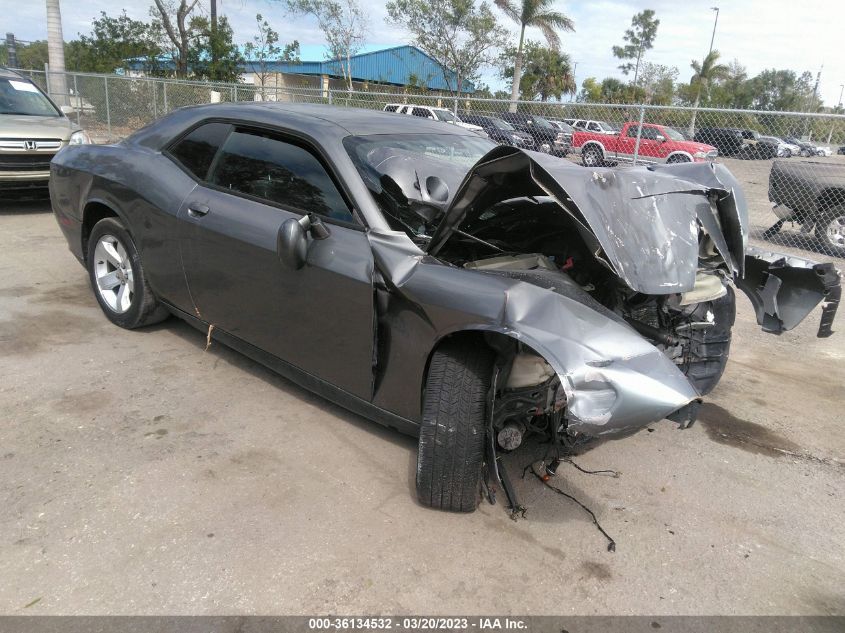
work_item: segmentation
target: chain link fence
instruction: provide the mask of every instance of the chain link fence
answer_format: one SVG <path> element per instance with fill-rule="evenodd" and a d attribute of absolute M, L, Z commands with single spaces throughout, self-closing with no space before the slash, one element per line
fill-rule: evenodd
<path fill-rule="evenodd" d="M 742 185 L 749 206 L 751 242 L 758 246 L 823 261 L 841 261 L 845 256 L 845 115 L 658 106 L 524 101 L 515 104 L 508 101 L 423 93 L 413 94 L 402 88 L 377 86 L 377 92 L 360 83 L 350 92 L 339 80 L 308 76 L 275 77 L 258 85 L 218 83 L 68 72 L 65 77 L 66 94 L 50 94 L 56 102 L 73 107 L 72 117 L 98 141 L 111 143 L 181 106 L 214 102 L 269 101 L 322 104 L 384 110 L 480 127 L 493 141 L 551 153 L 585 166 L 624 166 L 711 159 L 725 164 Z M 48 82 L 44 71 L 21 71 L 47 92 L 58 83 Z"/>

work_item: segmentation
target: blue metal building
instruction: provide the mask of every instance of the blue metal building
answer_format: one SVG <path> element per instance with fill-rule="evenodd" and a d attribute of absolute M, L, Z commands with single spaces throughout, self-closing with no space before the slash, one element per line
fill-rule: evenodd
<path fill-rule="evenodd" d="M 352 81 L 386 84 L 396 86 L 416 86 L 434 90 L 448 91 L 454 89 L 456 82 L 455 72 L 444 68 L 434 59 L 416 47 L 408 45 L 404 45 L 360 54 L 350 57 Z M 323 76 L 343 78 L 343 69 L 340 61 L 331 61 L 303 61 L 296 63 L 271 62 L 266 66 L 269 72 Z M 246 72 L 256 72 L 257 63 L 248 61 L 241 68 Z M 464 80 L 462 90 L 465 94 L 474 92 L 475 87 L 471 82 Z"/>

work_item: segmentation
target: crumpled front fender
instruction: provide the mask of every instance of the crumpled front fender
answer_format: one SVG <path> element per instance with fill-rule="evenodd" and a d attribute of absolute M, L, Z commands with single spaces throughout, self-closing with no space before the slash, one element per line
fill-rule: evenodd
<path fill-rule="evenodd" d="M 527 283 L 518 283 L 508 290 L 501 331 L 523 341 L 544 357 L 558 375 L 567 398 L 569 429 L 594 436 L 629 432 L 645 425 L 663 419 L 701 397 L 686 377 L 671 360 L 615 315 L 598 311 L 571 298 Z"/>

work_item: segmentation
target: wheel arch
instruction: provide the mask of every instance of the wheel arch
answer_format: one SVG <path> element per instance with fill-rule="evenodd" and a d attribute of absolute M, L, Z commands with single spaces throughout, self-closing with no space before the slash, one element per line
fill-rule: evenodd
<path fill-rule="evenodd" d="M 593 139 L 584 143 L 581 148 L 582 153 L 590 147 L 594 147 L 600 151 L 602 155 L 603 161 L 606 157 L 606 150 L 603 144 L 597 140 Z"/>
<path fill-rule="evenodd" d="M 841 187 L 829 187 L 820 191 L 816 199 L 816 204 L 817 208 L 821 213 L 835 207 L 845 205 L 845 188 Z"/>
<path fill-rule="evenodd" d="M 509 331 L 503 331 L 482 325 L 467 326 L 444 334 L 436 339 L 428 353 L 425 364 L 420 389 L 420 407 L 422 408 L 425 398 L 430 364 L 435 353 L 447 342 L 461 341 L 468 345 L 483 345 L 491 349 L 498 359 L 510 345 L 515 348 L 517 343 L 520 343 L 542 358 L 560 375 L 561 370 L 546 351 L 539 345 L 521 335 L 517 335 Z"/>
<path fill-rule="evenodd" d="M 690 162 L 694 162 L 693 156 L 687 151 L 683 150 L 675 150 L 669 154 L 666 158 L 667 164 L 672 158 L 677 157 L 682 157 L 686 158 Z"/>
<path fill-rule="evenodd" d="M 123 217 L 117 210 L 115 206 L 109 204 L 103 200 L 98 198 L 91 198 L 85 205 L 82 216 L 81 235 L 81 250 L 83 258 L 87 258 L 87 250 L 89 237 L 94 226 L 101 220 L 110 217 L 114 217 L 119 219 L 123 222 L 125 227 L 129 230 L 128 225 Z"/>

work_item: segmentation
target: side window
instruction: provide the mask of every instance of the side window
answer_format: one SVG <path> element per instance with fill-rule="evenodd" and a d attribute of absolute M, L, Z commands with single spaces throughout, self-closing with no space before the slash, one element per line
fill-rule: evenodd
<path fill-rule="evenodd" d="M 227 189 L 254 196 L 282 205 L 352 223 L 353 217 L 346 203 L 331 178 L 317 158 L 304 148 L 272 137 L 249 131 L 234 131 L 227 140 L 210 180 L 214 184 Z"/>
<path fill-rule="evenodd" d="M 638 133 L 639 126 L 637 125 L 630 125 L 627 129 L 626 137 L 627 136 L 631 138 L 636 138 Z"/>
<path fill-rule="evenodd" d="M 657 140 L 658 132 L 656 128 L 647 126 L 644 126 L 641 138 L 649 140 Z"/>
<path fill-rule="evenodd" d="M 591 121 L 588 125 L 588 129 L 591 131 L 600 132 L 601 130 L 600 126 L 596 123 Z"/>
<path fill-rule="evenodd" d="M 415 107 L 412 111 L 412 114 L 417 117 L 426 118 L 433 118 L 433 116 L 429 110 L 422 108 Z"/>
<path fill-rule="evenodd" d="M 206 180 L 208 171 L 217 152 L 226 139 L 231 126 L 224 123 L 208 123 L 197 128 L 169 149 L 169 154 L 200 180 Z"/>
<path fill-rule="evenodd" d="M 399 107 L 398 105 L 386 105 L 384 109 L 387 112 L 396 112 Z"/>

